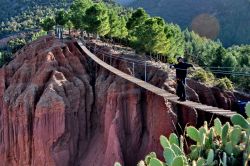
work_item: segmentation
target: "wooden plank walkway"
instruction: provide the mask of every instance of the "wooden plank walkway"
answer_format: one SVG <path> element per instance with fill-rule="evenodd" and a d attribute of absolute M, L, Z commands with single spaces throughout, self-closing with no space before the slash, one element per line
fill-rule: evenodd
<path fill-rule="evenodd" d="M 191 101 L 187 101 L 183 102 L 178 101 L 178 97 L 174 94 L 172 94 L 164 90 L 146 82 L 136 78 L 117 69 L 106 63 L 100 59 L 88 50 L 83 44 L 81 40 L 77 40 L 77 43 L 86 54 L 88 56 L 98 64 L 116 75 L 117 75 L 151 92 L 163 97 L 172 102 L 184 105 L 188 107 L 192 107 L 192 108 L 200 110 L 221 116 L 228 117 L 228 118 L 235 114 L 237 113 L 230 110 L 226 110 L 216 107 L 210 106 L 195 102 Z"/>

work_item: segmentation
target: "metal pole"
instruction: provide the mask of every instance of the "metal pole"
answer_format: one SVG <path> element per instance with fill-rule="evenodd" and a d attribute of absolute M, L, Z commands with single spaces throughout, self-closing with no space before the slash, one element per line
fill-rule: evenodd
<path fill-rule="evenodd" d="M 133 76 L 135 76 L 134 63 L 133 61 Z"/>
<path fill-rule="evenodd" d="M 146 61 L 145 63 L 145 82 L 147 82 L 147 67 L 146 69 L 147 65 L 146 67 Z"/>

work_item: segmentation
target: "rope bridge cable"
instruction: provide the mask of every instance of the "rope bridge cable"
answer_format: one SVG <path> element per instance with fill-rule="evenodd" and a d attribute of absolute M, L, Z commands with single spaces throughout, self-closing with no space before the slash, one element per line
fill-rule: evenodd
<path fill-rule="evenodd" d="M 211 72 L 215 72 L 228 73 L 237 74 L 246 75 L 250 75 L 250 72 L 240 72 L 232 71 L 218 70 L 210 70 Z"/>
<path fill-rule="evenodd" d="M 244 72 L 226 71 L 228 70 L 210 70 L 212 73 L 217 74 L 233 75 L 238 76 L 247 76 L 247 77 L 249 76 L 250 78 L 250 73 Z M 145 65 L 145 63 L 149 63 L 144 61 L 145 62 L 143 62 L 135 60 L 133 60 L 121 57 L 117 57 L 108 55 L 110 57 L 114 59 L 116 59 L 127 62 L 134 64 L 135 63 L 141 65 Z M 156 67 L 155 65 L 147 64 L 148 67 Z M 187 69 L 175 68 L 173 69 L 182 70 L 189 70 Z M 168 64 L 169 66 L 171 65 L 169 64 Z M 202 67 L 197 67 L 200 68 Z"/>
<path fill-rule="evenodd" d="M 143 64 L 148 63 L 147 66 L 150 67 L 157 67 L 154 65 L 152 65 L 145 61 L 137 60 L 133 60 L 128 58 L 120 57 L 112 56 L 112 55 L 110 56 L 109 54 L 101 52 L 103 53 L 100 54 L 105 54 L 105 56 L 108 56 L 114 59 L 117 59 L 122 61 L 127 62 L 134 64 L 136 63 L 137 64 L 145 65 Z M 228 70 L 209 70 L 213 73 L 218 74 L 236 75 L 241 76 L 250 76 L 250 73 L 244 72 L 226 71 Z M 187 69 L 176 68 L 174 69 L 183 70 L 189 70 Z M 197 68 L 201 68 L 203 67 L 199 67 Z M 169 65 L 170 67 L 170 64 L 166 64 Z"/>
<path fill-rule="evenodd" d="M 98 48 L 99 49 L 95 50 L 94 49 L 95 53 L 99 53 L 106 57 L 123 61 L 129 63 L 130 63 L 134 66 L 135 64 L 140 65 L 146 66 L 145 68 L 146 70 L 146 67 L 155 67 L 156 69 L 160 69 L 155 66 L 157 65 L 153 65 L 148 62 L 144 60 L 137 60 L 124 57 L 119 57 L 111 55 L 107 53 L 102 49 Z M 250 73 L 244 72 L 237 72 L 233 71 L 221 70 L 215 69 L 221 67 L 211 67 L 210 71 L 215 74 L 233 75 L 236 76 L 245 76 L 250 77 Z M 187 69 L 175 68 L 173 69 L 182 70 L 189 70 Z M 89 46 L 90 50 L 92 48 L 96 49 L 96 48 Z M 166 63 L 166 65 L 170 66 L 172 64 Z M 231 67 L 222 67 L 225 68 L 233 68 Z M 197 67 L 200 68 L 202 68 L 202 66 Z"/>
<path fill-rule="evenodd" d="M 208 70 L 211 71 L 213 73 L 223 73 L 230 74 L 234 74 L 239 75 L 237 74 L 242 75 L 246 75 L 246 76 L 250 75 L 250 72 L 241 72 L 230 70 L 226 70 L 214 69 L 210 70 L 212 69 Z M 198 69 L 204 69 L 201 67 L 195 67 Z"/>
<path fill-rule="evenodd" d="M 222 72 L 220 73 L 225 73 L 230 74 L 231 71 L 233 73 L 231 74 L 238 75 L 247 75 L 247 77 L 250 73 L 246 72 L 239 72 L 224 70 L 220 70 L 214 69 L 209 71 L 218 73 Z M 144 64 L 149 62 L 141 60 L 136 60 L 123 57 L 119 57 L 113 56 L 111 55 L 112 58 L 117 59 L 124 61 L 128 61 L 139 64 L 143 64 L 144 66 Z M 100 53 L 105 54 L 110 57 L 110 55 L 104 52 L 102 52 Z M 147 66 L 148 66 L 157 67 L 154 65 L 147 64 Z M 174 69 L 183 70 L 187 70 L 185 69 L 176 68 Z M 170 66 L 172 64 L 169 64 L 165 63 Z M 200 65 L 198 68 L 202 68 Z M 214 68 L 216 67 L 212 67 L 210 68 Z M 227 67 L 230 68 L 232 67 Z M 227 68 L 226 66 L 225 68 Z"/>
<path fill-rule="evenodd" d="M 222 66 L 209 66 L 203 65 L 205 66 L 201 65 L 200 67 L 209 68 L 215 68 L 228 69 L 239 69 L 243 67 L 236 67 Z M 248 69 L 250 69 L 250 67 L 245 67 Z"/>

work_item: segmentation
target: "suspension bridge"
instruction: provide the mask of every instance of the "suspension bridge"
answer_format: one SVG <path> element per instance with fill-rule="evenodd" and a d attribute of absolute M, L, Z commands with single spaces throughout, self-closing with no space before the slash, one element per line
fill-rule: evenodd
<path fill-rule="evenodd" d="M 188 107 L 190 107 L 198 111 L 199 110 L 222 117 L 230 118 L 232 116 L 237 113 L 230 110 L 227 110 L 216 107 L 210 106 L 195 102 L 186 100 L 188 101 L 182 102 L 178 101 L 178 97 L 174 94 L 172 94 L 162 89 L 151 84 L 146 82 L 146 69 L 145 71 L 145 80 L 142 80 L 137 78 L 132 75 L 127 74 L 123 72 L 112 66 L 111 67 L 111 63 L 107 63 L 103 60 L 98 57 L 89 50 L 80 39 L 77 39 L 77 43 L 84 53 L 96 63 L 107 70 L 120 77 L 126 80 L 139 86 L 140 87 L 145 89 L 155 94 L 165 98 L 169 101 L 178 104 L 184 105 Z M 109 58 L 112 58 L 111 54 L 110 56 L 109 54 Z M 145 67 L 146 68 L 146 64 Z"/>

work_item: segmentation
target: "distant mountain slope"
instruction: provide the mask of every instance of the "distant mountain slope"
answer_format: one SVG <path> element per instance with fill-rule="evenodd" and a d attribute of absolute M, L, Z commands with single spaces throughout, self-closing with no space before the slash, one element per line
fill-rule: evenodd
<path fill-rule="evenodd" d="M 0 22 L 5 21 L 15 16 L 20 14 L 20 13 L 25 11 L 30 8 L 38 5 L 41 6 L 52 6 L 50 5 L 56 6 L 60 6 L 64 3 L 70 2 L 73 0 L 0 0 L 1 7 L 0 14 Z"/>
<path fill-rule="evenodd" d="M 229 46 L 235 44 L 250 44 L 250 1 L 248 0 L 194 0 L 140 0 L 136 0 L 128 5 L 134 7 L 143 7 L 149 13 L 153 16 L 161 16 L 169 22 L 173 22 L 179 24 L 183 29 L 191 25 L 193 19 L 197 16 L 201 14 L 207 13 L 215 17 L 219 22 L 220 28 L 220 32 L 218 38 L 222 41 L 225 46 Z M 126 1 L 124 0 L 117 0 L 120 1 Z"/>
<path fill-rule="evenodd" d="M 2 7 L 0 11 L 0 39 L 7 37 L 11 35 L 18 34 L 21 32 L 29 32 L 34 30 L 38 28 L 40 22 L 45 16 L 49 16 L 54 15 L 54 14 L 58 9 L 68 7 L 73 0 L 12 0 L 14 1 L 6 0 L 0 0 L 1 7 Z"/>

